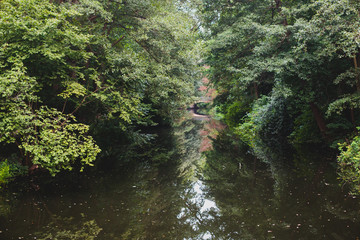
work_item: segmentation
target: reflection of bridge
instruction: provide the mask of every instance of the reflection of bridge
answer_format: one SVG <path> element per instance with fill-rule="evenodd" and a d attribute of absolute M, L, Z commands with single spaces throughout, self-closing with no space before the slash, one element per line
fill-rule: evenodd
<path fill-rule="evenodd" d="M 196 120 L 204 121 L 205 119 L 205 121 L 210 120 L 210 117 L 207 115 L 205 115 L 197 113 L 197 109 L 193 109 L 195 108 L 192 109 L 188 109 L 191 111 L 189 111 L 193 119 Z"/>
<path fill-rule="evenodd" d="M 206 120 L 210 120 L 210 117 L 207 115 L 202 114 L 198 113 L 198 109 L 200 109 L 197 104 L 200 103 L 208 103 L 212 101 L 212 98 L 210 97 L 202 97 L 197 101 L 193 103 L 188 109 L 192 115 L 192 118 L 196 120 L 202 120 L 200 121 Z"/>

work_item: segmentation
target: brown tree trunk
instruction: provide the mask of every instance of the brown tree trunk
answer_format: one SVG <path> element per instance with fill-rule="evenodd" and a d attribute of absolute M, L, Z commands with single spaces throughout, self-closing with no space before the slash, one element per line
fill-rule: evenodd
<path fill-rule="evenodd" d="M 281 0 L 275 0 L 275 7 L 280 13 L 281 9 Z"/>
<path fill-rule="evenodd" d="M 360 80 L 359 76 L 358 65 L 357 56 L 355 55 L 353 59 L 354 61 L 354 65 L 356 77 L 356 84 L 357 92 L 360 92 Z"/>
<path fill-rule="evenodd" d="M 126 37 L 124 36 L 121 37 L 112 44 L 112 48 L 113 47 L 117 44 L 123 39 Z"/>
<path fill-rule="evenodd" d="M 256 82 L 255 81 L 253 85 L 254 89 L 255 99 L 258 99 L 259 97 L 258 86 Z"/>
<path fill-rule="evenodd" d="M 352 106 L 350 109 L 350 113 L 351 121 L 355 131 L 356 131 L 356 126 L 354 113 L 354 109 Z"/>
<path fill-rule="evenodd" d="M 354 64 L 355 75 L 356 87 L 356 92 L 359 93 L 360 91 L 360 86 L 359 69 L 357 55 L 356 53 L 353 58 Z M 356 126 L 354 110 L 354 107 L 350 105 L 350 110 L 351 120 L 355 131 L 357 131 Z"/>
<path fill-rule="evenodd" d="M 327 129 L 325 121 L 317 105 L 313 102 L 309 103 L 313 114 L 320 131 L 322 135 L 325 140 L 328 140 L 328 137 L 326 133 L 327 131 Z"/>
<path fill-rule="evenodd" d="M 284 19 L 282 23 L 285 27 L 286 26 L 288 25 L 288 22 L 286 16 L 280 11 L 282 11 L 281 7 L 282 9 L 282 4 L 281 0 L 275 0 L 275 8 L 282 17 L 284 17 Z M 289 32 L 288 34 L 290 34 Z"/>

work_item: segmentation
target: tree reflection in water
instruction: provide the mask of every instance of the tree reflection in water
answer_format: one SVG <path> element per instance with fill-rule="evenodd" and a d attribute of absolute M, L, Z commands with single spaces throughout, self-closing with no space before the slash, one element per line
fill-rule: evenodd
<path fill-rule="evenodd" d="M 248 149 L 237 140 L 227 136 L 226 130 L 215 139 L 212 149 L 200 154 L 199 148 L 204 137 L 199 133 L 208 122 L 191 120 L 180 122 L 178 127 L 156 130 L 158 136 L 156 140 L 136 153 L 127 155 L 133 157 L 125 163 L 114 165 L 109 169 L 90 171 L 85 174 L 66 174 L 53 179 L 43 178 L 34 183 L 40 186 L 39 191 L 27 190 L 23 186 L 13 185 L 0 197 L 0 239 L 26 239 L 43 238 L 49 234 L 67 234 L 72 237 L 89 235 L 95 239 L 260 239 L 355 239 L 360 236 L 360 201 L 345 194 L 338 185 L 334 171 L 326 162 L 317 163 L 305 152 L 297 152 L 287 165 L 271 160 L 265 164 L 248 154 Z M 205 131 L 213 132 L 208 127 Z"/>
<path fill-rule="evenodd" d="M 175 129 L 156 129 L 158 137 L 153 142 L 139 151 L 125 164 L 116 164 L 111 160 L 111 169 L 92 171 L 79 175 L 72 173 L 62 175 L 55 178 L 42 178 L 34 181 L 41 187 L 38 191 L 28 190 L 23 186 L 13 185 L 8 190 L 11 196 L 11 191 L 18 193 L 16 199 L 10 199 L 10 203 L 5 201 L 0 206 L 10 210 L 0 216 L 0 239 L 23 239 L 44 238 L 51 235 L 84 236 L 88 234 L 96 239 L 204 239 L 208 233 L 203 232 L 202 224 L 205 224 L 204 208 L 197 184 L 197 167 L 201 162 L 202 155 L 198 151 L 201 139 L 198 132 L 202 126 L 201 122 L 188 120 L 181 122 Z M 94 224 L 102 231 L 89 232 L 87 227 Z"/>
<path fill-rule="evenodd" d="M 267 159 L 267 164 L 261 163 L 248 154 L 247 148 L 231 139 L 225 132 L 214 141 L 214 150 L 206 153 L 207 161 L 204 173 L 207 195 L 214 198 L 219 211 L 208 213 L 213 217 L 208 226 L 215 239 L 355 239 L 360 236 L 360 220 L 359 216 L 360 208 L 359 200 L 346 194 L 346 190 L 342 191 L 336 179 L 335 172 L 331 165 L 318 160 L 323 157 L 320 153 L 314 156 L 315 150 L 310 155 L 296 152 L 292 158 L 287 160 L 289 164 L 283 164 L 275 159 Z M 309 173 L 298 164 L 299 157 L 307 157 Z"/>

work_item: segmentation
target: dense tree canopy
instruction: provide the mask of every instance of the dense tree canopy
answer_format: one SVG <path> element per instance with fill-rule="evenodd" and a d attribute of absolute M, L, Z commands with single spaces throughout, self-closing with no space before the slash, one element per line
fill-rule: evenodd
<path fill-rule="evenodd" d="M 157 124 L 154 115 L 170 120 L 176 117 L 180 109 L 189 103 L 194 93 L 198 70 L 200 44 L 197 40 L 196 21 L 183 9 L 180 1 L 165 0 L 159 1 L 86 0 L 74 1 L 24 0 L 4 0 L 0 4 L 0 139 L 2 150 L 2 158 L 21 159 L 23 165 L 47 168 L 54 175 L 62 169 L 71 169 L 74 163 L 79 161 L 84 165 L 92 164 L 100 151 L 101 142 L 109 129 L 117 134 L 113 140 L 114 144 L 123 135 L 135 134 L 137 126 Z M 10 155 L 19 151 L 19 157 Z"/>
<path fill-rule="evenodd" d="M 344 142 L 356 132 L 356 127 L 360 124 L 359 99 L 359 57 L 360 41 L 359 2 L 350 0 L 304 0 L 292 1 L 282 0 L 250 1 L 218 1 L 203 0 L 203 19 L 209 41 L 209 53 L 206 61 L 211 67 L 209 74 L 212 81 L 220 94 L 216 101 L 218 112 L 224 114 L 228 124 L 253 150 L 260 157 L 259 146 L 266 146 L 276 151 L 282 152 L 287 144 L 322 143 L 337 148 L 337 143 Z M 344 162 L 339 158 L 341 170 L 346 165 L 360 180 L 358 160 Z M 347 171 L 340 170 L 342 178 L 347 179 L 343 174 Z"/>
<path fill-rule="evenodd" d="M 345 182 L 351 182 L 357 190 L 360 177 L 357 156 L 354 150 L 358 147 L 357 128 L 360 123 L 359 99 L 360 83 L 359 60 L 360 39 L 359 2 L 351 0 L 250 0 L 233 1 L 223 0 L 184 1 L 180 0 L 142 1 L 104 0 L 53 1 L 45 0 L 3 0 L 0 5 L 0 123 L 1 171 L 3 176 L 12 176 L 11 172 L 20 172 L 20 164 L 33 170 L 38 167 L 48 169 L 53 176 L 63 169 L 81 168 L 85 165 L 92 165 L 98 156 L 122 156 L 122 146 L 130 142 L 143 142 L 150 137 L 140 132 L 142 127 L 171 122 L 178 117 L 181 110 L 191 102 L 197 83 L 202 45 L 198 38 L 200 34 L 207 40 L 208 49 L 204 62 L 210 66 L 209 77 L 219 94 L 215 101 L 216 110 L 224 119 L 234 134 L 260 159 L 269 154 L 266 148 L 280 156 L 291 148 L 306 144 L 339 150 L 339 174 Z"/>

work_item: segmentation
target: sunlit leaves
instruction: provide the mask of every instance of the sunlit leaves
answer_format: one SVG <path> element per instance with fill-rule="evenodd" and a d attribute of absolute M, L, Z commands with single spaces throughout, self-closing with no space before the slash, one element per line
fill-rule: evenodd
<path fill-rule="evenodd" d="M 89 125 L 103 126 L 102 122 L 112 122 L 114 128 L 131 134 L 137 124 L 155 124 L 150 120 L 153 114 L 172 120 L 180 110 L 189 104 L 195 89 L 193 83 L 197 80 L 200 46 L 196 40 L 197 32 L 192 30 L 195 21 L 184 11 L 179 11 L 180 1 L 118 1 L 81 0 L 76 2 L 39 0 L 5 0 L 0 3 L 0 118 L 0 141 L 4 144 L 17 144 L 24 165 L 38 164 L 54 175 L 62 169 L 72 169 L 75 163 L 80 162 L 82 166 L 92 164 L 100 150 L 89 134 Z M 93 133 L 100 129 L 93 129 Z"/>
<path fill-rule="evenodd" d="M 11 70 L 6 70 L 0 73 L 0 96 L 4 102 L 6 99 L 11 101 L 12 99 L 16 101 L 26 100 L 29 101 L 34 100 L 37 98 L 33 95 L 34 91 L 34 87 L 36 83 L 35 79 L 26 75 L 26 69 L 21 61 L 18 60 L 14 60 Z"/>
<path fill-rule="evenodd" d="M 26 164 L 37 164 L 42 167 L 48 169 L 53 176 L 62 169 L 67 169 L 71 170 L 73 164 L 80 159 L 81 165 L 91 165 L 95 159 L 100 150 L 91 137 L 86 134 L 90 128 L 86 125 L 74 122 L 74 117 L 70 115 L 66 115 L 56 110 L 45 107 L 35 110 L 31 108 L 32 102 L 26 103 L 26 101 L 32 100 L 33 96 L 26 91 L 31 91 L 31 88 L 17 89 L 16 94 L 9 95 L 7 99 L 1 98 L 0 129 L 0 141 L 10 143 L 16 142 L 19 147 L 23 157 L 29 160 Z M 22 86 L 15 81 L 9 86 L 14 88 Z M 26 95 L 20 99 L 16 97 Z M 1 83 L 7 83 L 7 81 L 1 81 Z M 3 76 L 3 80 L 8 79 Z M 21 77 L 16 80 L 21 80 Z"/>
<path fill-rule="evenodd" d="M 342 180 L 346 183 L 350 184 L 355 194 L 360 194 L 360 139 L 358 135 L 349 143 L 343 143 L 339 145 L 340 154 L 338 158 L 339 168 L 339 173 Z"/>
<path fill-rule="evenodd" d="M 24 150 L 24 154 L 30 154 L 33 164 L 37 164 L 49 170 L 52 175 L 54 175 L 63 169 L 72 170 L 74 163 L 78 160 L 80 160 L 82 166 L 88 165 L 92 165 L 96 158 L 96 156 L 100 151 L 99 147 L 94 142 L 91 136 L 86 135 L 89 129 L 87 125 L 76 123 L 71 123 L 72 117 L 64 115 L 53 109 L 41 108 L 35 114 L 29 125 L 31 132 L 21 137 L 23 141 L 20 147 Z"/>
<path fill-rule="evenodd" d="M 66 89 L 61 93 L 58 95 L 66 99 L 73 95 L 76 97 L 81 97 L 85 95 L 86 94 L 86 90 L 85 87 L 80 84 L 76 82 L 71 82 L 66 84 Z"/>
<path fill-rule="evenodd" d="M 317 0 L 314 4 L 317 9 L 317 13 L 310 22 L 316 26 L 317 34 L 323 38 L 322 42 L 326 42 L 327 46 L 327 51 L 331 51 L 342 50 L 342 56 L 351 57 L 358 52 L 360 45 L 360 24 L 358 20 L 359 16 L 358 14 L 359 3 L 348 0 Z"/>

